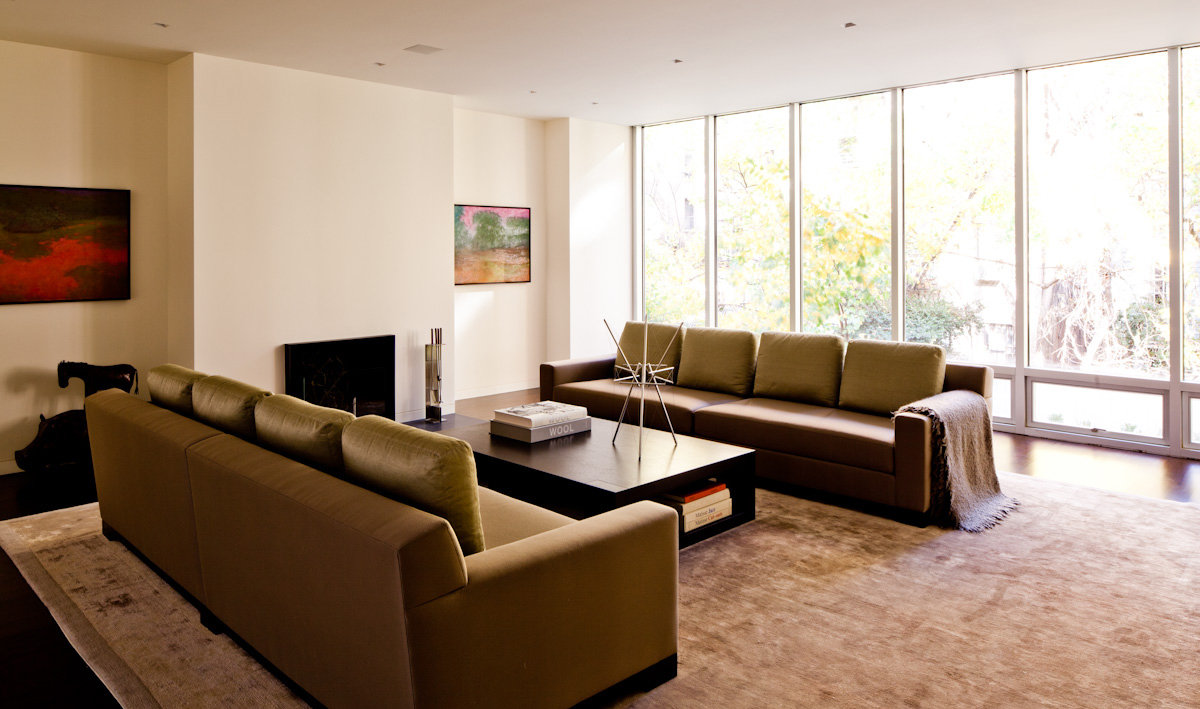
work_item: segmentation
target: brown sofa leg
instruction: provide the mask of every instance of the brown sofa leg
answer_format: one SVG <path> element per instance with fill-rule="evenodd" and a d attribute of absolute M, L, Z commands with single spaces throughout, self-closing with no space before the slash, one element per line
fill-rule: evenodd
<path fill-rule="evenodd" d="M 210 611 L 205 607 L 198 605 L 200 621 L 203 626 L 215 635 L 227 634 L 228 629 L 226 625 L 221 621 Z"/>
<path fill-rule="evenodd" d="M 636 674 L 630 679 L 646 692 L 676 677 L 678 666 L 678 654 L 673 654 Z"/>
<path fill-rule="evenodd" d="M 927 528 L 933 521 L 929 512 L 917 512 L 909 510 L 896 510 L 892 516 L 895 520 L 908 525 L 920 528 Z"/>
<path fill-rule="evenodd" d="M 105 538 L 110 541 L 122 543 L 124 542 L 124 538 L 106 522 L 102 522 L 102 533 Z"/>

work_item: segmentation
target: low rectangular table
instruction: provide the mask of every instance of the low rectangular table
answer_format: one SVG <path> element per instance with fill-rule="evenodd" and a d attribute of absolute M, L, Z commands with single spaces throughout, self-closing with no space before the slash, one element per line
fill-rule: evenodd
<path fill-rule="evenodd" d="M 678 434 L 678 446 L 673 444 L 670 432 L 644 429 L 642 460 L 638 460 L 638 426 L 623 423 L 614 444 L 615 422 L 593 417 L 592 430 L 539 443 L 529 444 L 490 434 L 489 423 L 459 415 L 440 424 L 411 423 L 468 442 L 473 448 L 480 485 L 578 519 L 667 493 L 692 483 L 712 478 L 727 484 L 731 492 L 733 515 L 679 536 L 682 548 L 755 518 L 754 450 Z"/>

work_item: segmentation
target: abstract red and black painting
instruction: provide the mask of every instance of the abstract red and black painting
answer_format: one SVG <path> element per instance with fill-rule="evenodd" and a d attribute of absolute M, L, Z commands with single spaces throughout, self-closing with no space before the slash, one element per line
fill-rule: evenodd
<path fill-rule="evenodd" d="M 0 304 L 97 300 L 130 299 L 130 190 L 0 185 Z"/>

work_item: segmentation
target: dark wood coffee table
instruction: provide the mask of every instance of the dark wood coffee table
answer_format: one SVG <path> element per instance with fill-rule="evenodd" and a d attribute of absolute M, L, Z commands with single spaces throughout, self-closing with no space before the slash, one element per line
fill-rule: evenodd
<path fill-rule="evenodd" d="M 642 500 L 651 499 L 697 481 L 713 478 L 726 483 L 731 492 L 733 515 L 679 536 L 682 548 L 755 518 L 754 450 L 678 434 L 678 446 L 674 445 L 668 432 L 649 429 L 644 430 L 642 460 L 638 461 L 638 430 L 635 425 L 623 424 L 614 445 L 613 436 L 617 423 L 593 417 L 591 431 L 533 444 L 491 435 L 488 423 L 458 415 L 445 423 L 421 426 L 468 442 L 474 451 L 480 485 L 578 519 Z"/>

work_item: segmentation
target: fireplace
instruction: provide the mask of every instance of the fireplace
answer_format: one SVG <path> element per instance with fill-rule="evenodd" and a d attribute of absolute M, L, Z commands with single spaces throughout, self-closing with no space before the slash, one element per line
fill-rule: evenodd
<path fill-rule="evenodd" d="M 395 419 L 395 335 L 351 339 L 291 344 L 284 344 L 285 368 L 285 393 L 318 405 L 344 410 L 358 415 L 375 414 L 391 419 Z"/>

